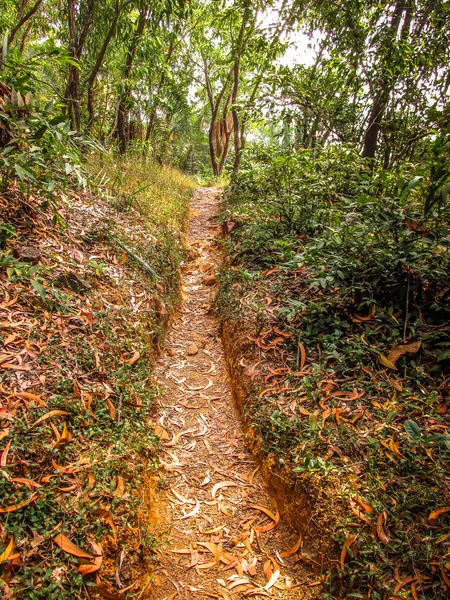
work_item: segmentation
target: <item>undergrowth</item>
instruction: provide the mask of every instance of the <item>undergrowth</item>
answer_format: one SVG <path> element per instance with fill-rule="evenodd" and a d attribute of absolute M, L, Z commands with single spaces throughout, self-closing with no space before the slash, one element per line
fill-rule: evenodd
<path fill-rule="evenodd" d="M 448 521 L 450 517 L 448 462 L 450 455 L 448 400 L 450 344 L 448 321 L 450 314 L 449 207 L 429 200 L 431 188 L 425 162 L 420 172 L 411 164 L 396 172 L 374 171 L 350 148 L 342 148 L 284 154 L 274 149 L 257 149 L 224 196 L 224 225 L 227 230 L 228 268 L 223 272 L 217 304 L 224 318 L 253 324 L 252 337 L 256 350 L 265 356 L 265 366 L 250 367 L 265 374 L 247 407 L 248 417 L 259 436 L 261 451 L 275 460 L 281 473 L 307 488 L 307 478 L 320 476 L 334 510 L 334 538 L 343 551 L 331 571 L 322 577 L 325 597 L 388 598 L 447 598 L 450 577 Z"/>
<path fill-rule="evenodd" d="M 54 189 L 51 204 L 42 205 L 39 188 L 31 181 L 5 186 L 0 197 L 1 245 L 0 254 L 1 322 L 0 335 L 3 347 L 0 368 L 1 418 L 0 498 L 0 582 L 4 597 L 31 598 L 133 597 L 150 572 L 144 562 L 156 545 L 148 527 L 148 473 L 156 466 L 158 441 L 152 422 L 152 403 L 155 392 L 151 366 L 158 352 L 167 322 L 179 299 L 179 268 L 184 255 L 182 238 L 193 182 L 176 171 L 138 159 L 119 160 L 106 154 L 89 158 L 88 171 L 93 182 L 91 188 L 79 189 L 69 181 L 64 193 Z"/>

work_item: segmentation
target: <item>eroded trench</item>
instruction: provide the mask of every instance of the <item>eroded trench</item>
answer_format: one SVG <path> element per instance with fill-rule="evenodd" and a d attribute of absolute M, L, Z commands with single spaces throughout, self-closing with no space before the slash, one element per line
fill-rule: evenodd
<path fill-rule="evenodd" d="M 187 234 L 190 258 L 182 275 L 183 305 L 172 325 L 167 342 L 168 350 L 156 366 L 155 375 L 162 392 L 158 399 L 159 419 L 156 430 L 162 441 L 161 472 L 152 504 L 152 531 L 160 543 L 146 597 L 156 600 L 265 597 L 293 599 L 314 597 L 314 575 L 299 559 L 299 537 L 282 519 L 264 484 L 260 467 L 246 446 L 242 424 L 234 403 L 217 321 L 211 309 L 216 273 L 221 259 L 218 247 L 219 228 L 217 220 L 219 190 L 202 188 L 193 196 Z"/>

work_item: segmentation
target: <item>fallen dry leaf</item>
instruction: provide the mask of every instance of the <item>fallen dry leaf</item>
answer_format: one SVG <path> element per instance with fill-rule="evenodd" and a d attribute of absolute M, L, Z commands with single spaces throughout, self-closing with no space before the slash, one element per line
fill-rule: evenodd
<path fill-rule="evenodd" d="M 32 502 L 37 498 L 39 494 L 38 493 L 34 493 L 28 499 L 21 502 L 17 504 L 8 506 L 6 507 L 0 507 L 0 514 L 8 513 L 10 512 L 14 512 L 26 506 Z"/>
<path fill-rule="evenodd" d="M 450 506 L 445 506 L 434 510 L 431 512 L 428 518 L 429 520 L 433 520 L 437 518 L 441 515 L 445 513 L 450 512 Z"/>
<path fill-rule="evenodd" d="M 91 561 L 93 562 L 88 562 L 79 566 L 78 570 L 83 576 L 99 571 L 101 567 L 103 558 L 102 555 L 103 553 L 101 545 L 96 543 L 95 541 L 89 541 L 94 551 L 97 556 Z"/>
<path fill-rule="evenodd" d="M 421 341 L 420 340 L 407 344 L 403 344 L 396 347 L 389 352 L 387 359 L 389 361 L 394 365 L 400 357 L 406 354 L 414 354 L 418 352 L 421 346 Z"/>
<path fill-rule="evenodd" d="M 379 362 L 384 366 L 391 369 L 396 370 L 397 368 L 393 362 L 387 358 L 384 354 L 380 353 L 378 356 Z"/>
<path fill-rule="evenodd" d="M 378 515 L 377 522 L 377 533 L 380 540 L 381 541 L 385 544 L 389 544 L 389 540 L 383 529 L 383 521 L 388 519 L 385 511 L 384 511 Z"/>
<path fill-rule="evenodd" d="M 14 541 L 12 537 L 6 548 L 0 556 L 0 564 L 7 561 L 9 557 L 12 553 L 14 548 Z"/>
<path fill-rule="evenodd" d="M 103 508 L 99 508 L 95 510 L 94 510 L 93 514 L 98 517 L 103 518 L 104 518 L 106 522 L 110 527 L 112 529 L 113 535 L 115 542 L 117 539 L 117 531 L 112 514 L 107 510 Z"/>
<path fill-rule="evenodd" d="M 5 467 L 7 466 L 7 460 L 8 454 L 12 441 L 13 440 L 9 440 L 6 445 L 3 451 L 2 452 L 0 462 L 0 466 Z"/>
<path fill-rule="evenodd" d="M 116 487 L 113 494 L 116 497 L 120 498 L 124 495 L 125 489 L 125 483 L 123 477 L 119 475 L 118 477 L 117 475 L 117 480 Z"/>
<path fill-rule="evenodd" d="M 299 363 L 299 367 L 300 371 L 303 371 L 306 359 L 306 353 L 304 345 L 300 342 L 298 342 L 299 355 L 300 357 Z"/>
<path fill-rule="evenodd" d="M 301 533 L 298 539 L 298 540 L 294 546 L 287 550 L 281 553 L 280 552 L 280 557 L 283 558 L 287 558 L 291 556 L 297 552 L 300 548 L 302 541 L 302 537 Z"/>
<path fill-rule="evenodd" d="M 85 558 L 92 559 L 97 556 L 88 552 L 82 549 L 77 546 L 67 538 L 64 534 L 60 533 L 52 540 L 65 552 L 80 558 Z"/>
<path fill-rule="evenodd" d="M 213 498 L 215 498 L 216 494 L 218 490 L 227 487 L 236 487 L 239 485 L 238 484 L 232 481 L 226 480 L 228 481 L 223 481 L 214 485 L 211 492 Z"/>
<path fill-rule="evenodd" d="M 358 537 L 358 533 L 350 536 L 346 539 L 341 552 L 340 559 L 340 565 L 342 570 L 346 569 L 345 568 L 345 561 L 348 551 L 349 548 L 351 547 Z"/>
<path fill-rule="evenodd" d="M 35 421 L 30 427 L 30 429 L 37 425 L 38 424 L 46 420 L 55 416 L 62 416 L 71 414 L 66 411 L 62 410 L 52 410 L 42 416 Z"/>

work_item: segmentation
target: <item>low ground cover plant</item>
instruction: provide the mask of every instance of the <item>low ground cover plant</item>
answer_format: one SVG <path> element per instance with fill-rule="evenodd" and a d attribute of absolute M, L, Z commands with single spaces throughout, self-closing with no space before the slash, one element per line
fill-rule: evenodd
<path fill-rule="evenodd" d="M 344 508 L 334 534 L 342 549 L 340 565 L 325 577 L 327 594 L 343 588 L 353 597 L 386 598 L 412 593 L 414 597 L 445 598 L 450 574 L 448 560 L 448 465 L 450 446 L 448 411 L 449 351 L 449 208 L 441 202 L 426 203 L 433 192 L 429 174 L 411 164 L 390 172 L 375 170 L 350 147 L 331 147 L 322 151 L 302 150 L 295 154 L 256 148 L 248 165 L 234 180 L 224 195 L 224 219 L 228 232 L 228 268 L 224 271 L 218 305 L 225 319 L 243 309 L 255 328 L 253 342 L 267 358 L 267 375 L 248 406 L 249 417 L 260 437 L 262 451 L 276 460 L 283 472 L 300 479 L 313 476 L 333 485 L 335 500 Z"/>

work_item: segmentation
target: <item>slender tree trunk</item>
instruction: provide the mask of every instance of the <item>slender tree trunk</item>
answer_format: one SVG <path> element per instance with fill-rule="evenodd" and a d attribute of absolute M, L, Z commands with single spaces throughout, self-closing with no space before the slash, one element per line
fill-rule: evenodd
<path fill-rule="evenodd" d="M 80 14 L 80 7 L 76 0 L 67 0 L 67 4 L 69 31 L 69 50 L 71 58 L 78 63 L 81 59 L 83 48 L 92 23 L 95 0 L 87 0 L 85 10 L 83 15 Z M 80 86 L 80 76 L 79 65 L 69 64 L 68 71 L 68 79 L 65 96 L 70 121 L 73 128 L 79 132 L 81 128 L 81 116 L 80 101 L 81 97 Z M 82 19 L 81 23 L 76 22 Z"/>
<path fill-rule="evenodd" d="M 149 119 L 146 131 L 145 141 L 148 142 L 152 134 L 155 122 L 157 110 L 159 106 L 160 93 L 165 83 L 166 77 L 166 71 L 164 68 L 161 72 L 161 76 L 155 93 L 155 99 L 152 104 L 152 108 L 149 115 Z M 164 62 L 165 66 L 169 66 L 175 47 L 175 39 L 173 36 L 170 41 L 169 47 L 166 58 Z"/>
<path fill-rule="evenodd" d="M 119 5 L 118 0 L 116 0 L 114 16 L 101 48 L 91 72 L 88 81 L 87 100 L 87 104 L 89 116 L 88 124 L 87 126 L 89 131 L 91 131 L 95 120 L 95 100 L 94 87 L 96 79 L 100 69 L 108 47 L 115 33 L 120 14 L 123 9 L 129 2 Z"/>
<path fill-rule="evenodd" d="M 24 24 L 28 22 L 34 15 L 38 10 L 41 4 L 42 4 L 42 0 L 37 0 L 35 2 L 27 13 L 25 13 L 26 3 L 27 2 L 23 2 L 19 11 L 19 20 L 17 24 L 12 28 L 8 41 L 8 47 L 11 45 L 15 38 L 15 37 Z"/>
<path fill-rule="evenodd" d="M 233 75 L 233 67 L 229 72 L 225 82 L 221 90 L 215 100 L 209 72 L 208 64 L 205 57 L 202 55 L 204 70 L 206 88 L 211 110 L 211 120 L 209 130 L 209 147 L 211 163 L 213 170 L 214 176 L 220 176 L 223 172 L 225 161 L 219 161 L 224 152 L 228 153 L 231 133 L 231 129 L 227 135 L 228 126 L 227 121 L 227 115 L 230 99 L 227 100 L 226 109 L 224 112 L 224 117 L 221 121 L 218 116 L 221 104 L 230 82 Z M 221 133 L 225 133 L 225 138 L 222 139 Z"/>
<path fill-rule="evenodd" d="M 20 52 L 23 53 L 25 48 L 27 38 L 31 30 L 32 26 L 32 22 L 30 22 L 27 26 L 22 36 L 22 38 L 20 48 Z"/>
<path fill-rule="evenodd" d="M 146 26 L 149 14 L 147 8 L 141 8 L 139 12 L 139 18 L 138 25 L 128 50 L 123 78 L 124 82 L 122 91 L 120 95 L 119 100 L 117 119 L 116 133 L 119 143 L 119 152 L 124 155 L 127 149 L 129 133 L 128 118 L 129 120 L 129 113 L 132 101 L 130 85 L 128 80 L 131 73 L 134 59 L 139 42 Z"/>
<path fill-rule="evenodd" d="M 391 93 L 396 81 L 396 77 L 389 74 L 387 66 L 392 69 L 393 52 L 394 46 L 404 10 L 406 10 L 404 22 L 401 33 L 401 39 L 404 40 L 408 36 L 411 16 L 411 6 L 398 0 L 393 13 L 389 30 L 389 33 L 385 42 L 388 48 L 385 57 L 383 57 L 383 64 L 380 75 L 378 90 L 375 92 L 369 117 L 369 123 L 365 134 L 362 155 L 363 158 L 375 158 L 378 146 L 378 142 L 383 116 L 388 105 Z"/>
<path fill-rule="evenodd" d="M 375 157 L 378 145 L 378 140 L 382 122 L 382 119 L 390 97 L 390 89 L 382 89 L 376 97 L 374 98 L 371 111 L 369 118 L 369 125 L 366 131 L 362 156 L 366 158 L 373 158 Z"/>

